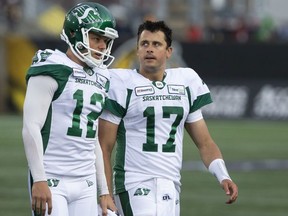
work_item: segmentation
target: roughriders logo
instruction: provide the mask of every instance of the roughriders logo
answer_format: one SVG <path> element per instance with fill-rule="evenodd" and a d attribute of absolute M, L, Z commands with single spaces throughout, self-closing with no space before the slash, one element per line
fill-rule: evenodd
<path fill-rule="evenodd" d="M 99 13 L 96 8 L 92 8 L 87 5 L 83 5 L 83 6 L 77 8 L 73 10 L 73 13 L 77 18 L 79 22 L 80 25 L 82 22 L 87 24 L 92 23 L 98 22 L 102 22 L 102 20 Z"/>

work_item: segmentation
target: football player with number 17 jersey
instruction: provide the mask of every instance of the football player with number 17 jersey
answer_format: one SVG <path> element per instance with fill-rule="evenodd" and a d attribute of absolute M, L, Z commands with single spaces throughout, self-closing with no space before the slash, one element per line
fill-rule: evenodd
<path fill-rule="evenodd" d="M 238 192 L 237 186 L 231 179 L 225 166 L 220 150 L 210 136 L 201 112 L 201 107 L 213 102 L 208 88 L 195 71 L 190 68 L 166 68 L 166 61 L 172 54 L 171 39 L 172 30 L 162 21 L 155 22 L 147 21 L 140 25 L 138 30 L 137 53 L 140 63 L 140 69 L 111 69 L 111 88 L 108 94 L 108 100 L 99 120 L 99 139 L 102 149 L 108 186 L 112 195 L 112 171 L 110 162 L 112 150 L 117 140 L 115 160 L 113 168 L 113 183 L 116 205 L 121 214 L 127 216 L 140 215 L 159 216 L 180 216 L 179 200 L 182 159 L 184 127 L 198 148 L 203 162 L 217 178 L 229 197 L 227 203 L 231 203 L 236 200 Z"/>

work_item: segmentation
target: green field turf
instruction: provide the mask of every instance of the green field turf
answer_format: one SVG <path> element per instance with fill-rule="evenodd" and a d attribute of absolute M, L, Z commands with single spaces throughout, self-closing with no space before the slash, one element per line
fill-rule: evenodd
<path fill-rule="evenodd" d="M 252 170 L 231 170 L 230 173 L 233 179 L 239 185 L 239 198 L 236 204 L 230 205 L 225 204 L 226 197 L 216 180 L 211 174 L 205 171 L 189 170 L 182 171 L 181 215 L 184 216 L 251 216 L 286 216 L 288 212 L 288 169 Z M 288 160 L 288 122 L 268 122 L 247 120 L 235 121 L 229 121 L 209 120 L 207 122 L 211 133 L 214 139 L 220 147 L 228 165 L 231 163 L 241 163 L 247 161 L 258 162 L 269 159 L 282 160 Z M 20 116 L 1 116 L 0 117 L 0 216 L 30 216 L 30 207 L 27 186 L 27 166 L 21 136 L 22 121 Z M 199 156 L 196 147 L 185 136 L 184 157 L 184 161 L 199 161 Z"/>
<path fill-rule="evenodd" d="M 230 174 L 234 181 L 238 184 L 239 190 L 239 197 L 237 202 L 232 205 L 225 204 L 226 196 L 220 187 L 218 187 L 218 183 L 210 173 L 197 171 L 182 171 L 182 193 L 181 197 L 182 205 L 182 215 L 201 216 L 233 216 L 283 216 L 288 215 L 288 169 L 285 170 L 265 170 L 235 171 L 231 170 Z M 229 121 L 209 120 L 207 123 L 212 136 L 221 149 L 227 165 L 232 162 L 237 162 L 240 164 L 247 161 L 258 162 L 269 159 L 280 160 L 288 160 L 288 122 L 240 120 L 236 121 Z M 186 136 L 185 138 L 184 153 L 184 161 L 195 160 L 200 160 L 197 149 Z"/>

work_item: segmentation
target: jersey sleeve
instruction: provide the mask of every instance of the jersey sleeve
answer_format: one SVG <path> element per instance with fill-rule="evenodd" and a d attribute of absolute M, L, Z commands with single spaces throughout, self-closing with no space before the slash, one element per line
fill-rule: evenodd
<path fill-rule="evenodd" d="M 43 146 L 42 142 L 41 130 L 43 127 L 52 97 L 57 88 L 57 84 L 54 79 L 46 76 L 37 76 L 30 79 L 28 85 L 25 98 L 23 109 L 23 125 L 22 134 L 26 156 L 28 163 L 29 168 L 31 172 L 34 182 L 39 181 L 45 181 L 46 179 L 43 162 Z"/>
<path fill-rule="evenodd" d="M 124 116 L 126 112 L 127 102 L 128 101 L 130 96 L 131 96 L 132 90 L 127 89 L 125 82 L 122 78 L 121 80 L 121 76 L 115 73 L 121 73 L 121 71 L 117 72 L 111 72 L 110 70 L 111 77 L 110 82 L 110 86 L 108 94 L 108 97 L 106 101 L 104 109 L 109 111 L 112 114 L 120 118 Z"/>
<path fill-rule="evenodd" d="M 187 123 L 191 123 L 201 120 L 199 119 L 203 119 L 203 117 L 201 109 L 200 109 L 196 110 L 196 111 L 189 114 L 185 122 Z"/>
<path fill-rule="evenodd" d="M 99 118 L 100 118 L 113 123 L 114 124 L 119 125 L 121 121 L 121 118 L 113 114 L 107 110 L 104 110 L 101 114 Z"/>
<path fill-rule="evenodd" d="M 72 68 L 63 64 L 61 64 L 57 63 L 57 56 L 52 56 L 54 51 L 50 50 L 39 50 L 39 52 L 38 50 L 33 58 L 33 62 L 31 66 L 28 70 L 26 76 L 26 83 L 32 77 L 41 75 L 45 76 L 49 76 L 56 80 L 56 81 L 58 85 L 58 89 L 55 93 L 53 99 L 54 101 L 60 95 L 64 88 L 67 81 L 73 70 Z"/>
<path fill-rule="evenodd" d="M 188 96 L 191 102 L 190 113 L 192 113 L 204 106 L 205 106 L 213 102 L 211 96 L 208 86 L 204 82 L 199 76 L 196 72 L 191 69 L 190 68 L 191 71 L 190 72 L 191 78 L 186 80 L 189 80 L 188 88 L 187 90 Z"/>

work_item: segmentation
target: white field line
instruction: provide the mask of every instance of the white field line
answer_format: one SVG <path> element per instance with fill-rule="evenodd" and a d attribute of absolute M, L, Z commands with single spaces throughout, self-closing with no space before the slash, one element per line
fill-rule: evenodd
<path fill-rule="evenodd" d="M 265 159 L 267 160 L 259 160 L 251 161 L 253 160 L 247 161 L 227 161 L 225 162 L 228 170 L 235 171 L 243 171 L 264 170 L 283 170 L 287 169 L 288 171 L 288 160 L 287 160 Z M 203 161 L 184 161 L 182 167 L 182 171 L 198 170 L 199 171 L 208 171 L 202 162 Z"/>

